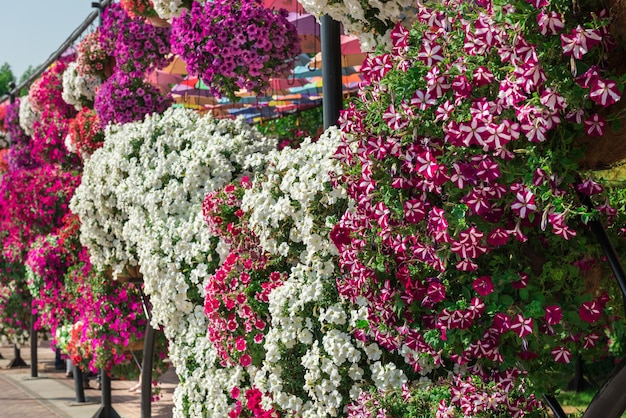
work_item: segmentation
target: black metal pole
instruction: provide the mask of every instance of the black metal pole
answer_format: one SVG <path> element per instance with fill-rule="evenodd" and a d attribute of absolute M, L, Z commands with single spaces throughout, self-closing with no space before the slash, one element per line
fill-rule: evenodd
<path fill-rule="evenodd" d="M 120 418 L 120 415 L 114 410 L 112 406 L 111 387 L 111 380 L 107 373 L 105 369 L 100 369 L 101 377 L 101 406 L 98 411 L 94 416 L 94 418 Z"/>
<path fill-rule="evenodd" d="M 155 330 L 151 325 L 148 321 L 144 337 L 144 341 L 141 377 L 141 418 L 151 418 L 152 379 L 152 372 L 154 360 L 155 336 Z"/>
<path fill-rule="evenodd" d="M 323 93 L 323 108 L 324 130 L 336 124 L 339 117 L 339 113 L 342 108 L 343 103 L 341 49 L 340 24 L 327 15 L 324 15 L 320 18 L 321 26 L 322 77 L 323 83 L 322 91 Z"/>
<path fill-rule="evenodd" d="M 81 403 L 85 403 L 84 386 L 84 378 L 83 373 L 81 369 L 75 365 L 72 365 L 72 369 L 74 380 L 76 398 L 76 402 Z"/>
<path fill-rule="evenodd" d="M 38 359 L 38 334 L 35 328 L 35 323 L 38 316 L 33 312 L 31 315 L 31 319 L 30 340 L 31 344 L 30 348 L 31 356 L 31 377 L 34 378 L 38 377 L 38 365 L 37 367 Z"/>

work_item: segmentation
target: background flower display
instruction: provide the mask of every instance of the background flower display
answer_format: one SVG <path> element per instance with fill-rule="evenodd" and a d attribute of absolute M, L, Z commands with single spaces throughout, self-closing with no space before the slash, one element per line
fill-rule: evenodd
<path fill-rule="evenodd" d="M 139 16 L 144 17 L 154 17 L 158 16 L 154 8 L 152 0 L 121 0 L 120 3 L 121 8 L 132 18 L 135 18 Z"/>
<path fill-rule="evenodd" d="M 168 65 L 174 57 L 170 53 L 170 28 L 159 28 L 145 22 L 143 18 L 132 18 L 118 3 L 113 3 L 105 10 L 100 31 L 101 41 L 108 55 L 115 58 L 114 73 L 122 72 L 132 78 L 144 78 L 151 70 L 163 68 Z"/>
<path fill-rule="evenodd" d="M 88 34 L 83 38 L 77 46 L 76 61 L 78 74 L 82 76 L 93 76 L 105 79 L 112 74 L 112 57 L 109 55 L 108 48 L 100 34 L 100 30 L 96 29 L 95 31 Z"/>
<path fill-rule="evenodd" d="M 260 0 L 239 0 L 235 2 L 223 0 L 203 3 L 194 2 L 190 10 L 173 19 L 171 40 L 172 51 L 184 60 L 190 73 L 199 76 L 214 94 L 236 101 L 235 92 L 244 89 L 259 94 L 266 89 L 270 78 L 290 70 L 294 65 L 293 59 L 300 53 L 300 43 L 295 26 L 287 20 L 287 10 L 277 11 L 265 8 Z"/>

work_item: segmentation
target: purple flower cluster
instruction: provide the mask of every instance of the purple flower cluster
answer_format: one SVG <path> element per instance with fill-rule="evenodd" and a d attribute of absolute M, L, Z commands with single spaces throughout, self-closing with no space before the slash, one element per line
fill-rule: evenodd
<path fill-rule="evenodd" d="M 123 10 L 119 4 L 114 3 L 105 10 L 103 17 L 103 23 L 100 31 L 102 42 L 110 55 L 114 56 L 116 62 L 115 71 L 122 71 L 133 77 L 143 78 L 149 71 L 167 66 L 173 58 L 170 52 L 169 40 L 170 36 L 170 28 L 156 27 L 148 23 L 142 18 L 132 18 Z"/>
<path fill-rule="evenodd" d="M 105 82 L 101 86 L 96 96 L 94 107 L 103 124 L 113 123 L 122 124 L 140 120 L 147 114 L 164 112 L 171 105 L 171 98 L 162 94 L 158 88 L 144 81 L 140 78 L 135 78 L 121 71 L 117 71 Z"/>
<path fill-rule="evenodd" d="M 259 94 L 266 88 L 271 77 L 289 70 L 294 65 L 291 59 L 301 52 L 296 27 L 287 20 L 287 12 L 283 9 L 277 11 L 265 8 L 260 0 L 217 0 L 201 4 L 194 1 L 192 8 L 173 20 L 171 41 L 172 51 L 183 58 L 190 73 L 198 75 L 207 85 L 214 94 L 235 99 L 235 92 L 242 88 Z"/>
<path fill-rule="evenodd" d="M 20 99 L 18 98 L 14 103 L 7 106 L 7 111 L 4 122 L 4 125 L 10 137 L 11 143 L 7 159 L 8 161 L 9 171 L 32 168 L 36 165 L 31 155 L 31 149 L 29 145 L 31 138 L 24 132 L 19 123 L 19 115 Z"/>

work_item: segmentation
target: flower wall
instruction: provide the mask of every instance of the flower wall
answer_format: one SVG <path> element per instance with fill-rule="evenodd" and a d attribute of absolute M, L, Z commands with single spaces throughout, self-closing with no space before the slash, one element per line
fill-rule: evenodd
<path fill-rule="evenodd" d="M 208 80 L 226 76 L 227 93 L 240 86 L 255 87 L 244 75 L 222 71 L 215 55 L 209 62 L 188 45 L 200 44 L 198 22 L 236 25 L 260 6 L 257 2 L 222 5 L 215 10 L 234 13 L 223 21 L 207 11 L 208 3 L 153 0 L 154 12 L 172 22 L 173 28 L 152 28 L 117 5 L 108 10 L 102 31 L 78 48 L 77 64 L 58 62 L 6 116 L 17 141 L 0 187 L 4 253 L 0 297 L 5 335 L 15 336 L 24 328 L 23 309 L 33 297 L 42 327 L 50 327 L 76 363 L 131 374 L 125 347 L 142 337 L 144 322 L 136 289 L 120 280 L 139 271 L 152 308 L 152 326 L 162 328 L 180 383 L 174 394 L 175 416 L 436 417 L 544 416 L 541 395 L 554 392 L 574 361 L 619 354 L 622 301 L 587 223 L 594 218 L 608 225 L 612 242 L 623 249 L 624 193 L 581 165 L 587 139 L 602 140 L 616 117 L 614 105 L 621 100 L 624 79 L 614 67 L 615 44 L 609 33 L 607 12 L 575 10 L 568 1 L 517 2 L 452 0 L 432 3 L 374 2 L 303 2 L 310 13 L 329 13 L 361 38 L 371 53 L 362 66 L 366 81 L 341 116 L 338 128 L 330 128 L 317 140 L 306 139 L 296 148 L 282 147 L 240 120 L 221 120 L 176 107 L 142 81 L 147 71 L 170 62 L 168 38 Z M 215 42 L 230 41 L 235 68 L 251 57 L 241 51 L 269 35 L 253 27 L 246 36 L 218 33 Z M 293 49 L 288 32 L 263 40 L 287 52 Z M 260 71 L 258 83 L 282 65 L 270 56 Z M 89 75 L 99 77 L 93 99 L 83 83 Z M 58 299 L 73 299 L 88 308 L 82 312 Z M 30 286 L 28 296 L 15 292 L 17 283 Z M 105 52 L 86 60 L 86 50 Z M 28 186 L 44 192 L 32 199 Z M 272 21 L 286 17 L 280 12 L 267 18 Z"/>

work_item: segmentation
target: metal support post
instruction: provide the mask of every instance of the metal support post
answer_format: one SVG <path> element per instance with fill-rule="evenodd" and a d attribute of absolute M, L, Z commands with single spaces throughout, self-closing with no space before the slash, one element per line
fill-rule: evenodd
<path fill-rule="evenodd" d="M 75 365 L 72 365 L 72 369 L 74 380 L 76 398 L 76 402 L 81 403 L 85 403 L 84 384 L 84 378 L 83 373 L 81 369 Z"/>
<path fill-rule="evenodd" d="M 38 334 L 35 328 L 35 324 L 37 317 L 36 313 L 32 313 L 31 316 L 30 338 L 31 368 L 31 377 L 34 378 L 38 377 L 38 351 L 37 353 L 38 347 Z"/>
<path fill-rule="evenodd" d="M 151 418 L 152 386 L 152 372 L 154 360 L 155 336 L 155 330 L 148 321 L 144 338 L 143 357 L 142 362 L 141 375 L 141 418 Z"/>
<path fill-rule="evenodd" d="M 119 414 L 114 410 L 112 406 L 111 387 L 111 380 L 107 373 L 105 369 L 100 369 L 101 377 L 101 403 L 102 405 L 94 416 L 94 418 L 121 418 Z"/>
<path fill-rule="evenodd" d="M 323 109 L 324 129 L 337 124 L 339 113 L 343 105 L 341 51 L 340 24 L 327 15 L 324 15 L 320 18 L 321 26 L 322 77 L 323 83 L 322 89 L 323 95 Z"/>

